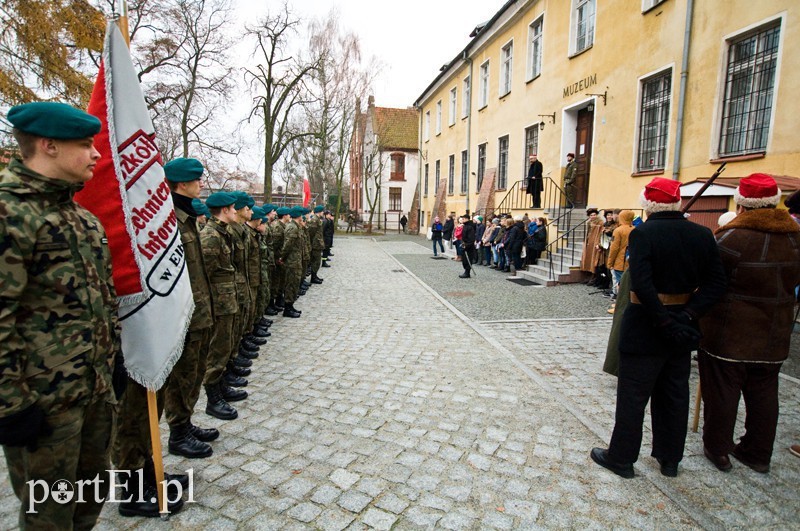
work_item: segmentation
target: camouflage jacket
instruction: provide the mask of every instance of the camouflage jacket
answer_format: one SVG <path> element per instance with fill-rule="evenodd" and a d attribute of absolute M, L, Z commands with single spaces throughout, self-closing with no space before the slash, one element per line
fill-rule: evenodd
<path fill-rule="evenodd" d="M 275 262 L 282 258 L 282 249 L 284 242 L 285 230 L 285 226 L 283 222 L 277 219 L 272 222 L 270 228 L 270 232 L 272 236 L 273 248 L 273 255 Z"/>
<path fill-rule="evenodd" d="M 183 210 L 175 208 L 181 240 L 186 258 L 187 269 L 191 284 L 195 309 L 189 327 L 189 331 L 195 331 L 210 327 L 213 323 L 213 317 L 210 284 L 204 261 L 197 221 L 196 217 L 191 216 Z"/>
<path fill-rule="evenodd" d="M 311 246 L 309 235 L 308 226 L 302 227 L 300 227 L 302 246 L 302 260 L 306 261 L 310 260 Z"/>
<path fill-rule="evenodd" d="M 300 266 L 302 261 L 303 249 L 303 244 L 300 225 L 293 220 L 286 224 L 281 255 L 286 266 Z"/>
<path fill-rule="evenodd" d="M 248 247 L 246 237 L 245 229 L 242 224 L 236 223 L 232 223 L 227 226 L 228 232 L 231 234 L 233 251 L 232 258 L 234 267 L 236 271 L 236 278 L 237 290 L 242 289 L 242 286 L 247 284 L 248 271 L 247 268 L 247 255 Z"/>
<path fill-rule="evenodd" d="M 110 258 L 105 232 L 98 219 L 71 199 L 80 186 L 40 175 L 13 159 L 8 167 L 0 172 L 0 306 L 0 417 L 6 417 L 36 404 L 48 414 L 55 414 L 85 402 L 95 395 L 113 403 L 111 383 L 114 355 L 120 349 L 116 296 L 113 285 Z"/>
<path fill-rule="evenodd" d="M 247 262 L 248 274 L 248 283 L 251 288 L 261 285 L 261 262 L 260 233 L 245 223 L 246 243 L 248 247 L 248 258 Z"/>
<path fill-rule="evenodd" d="M 311 246 L 311 250 L 323 250 L 325 247 L 322 231 L 322 221 L 318 215 L 314 214 L 308 219 L 307 226 Z"/>
<path fill-rule="evenodd" d="M 271 226 L 267 224 L 265 232 L 261 236 L 260 243 L 262 254 L 262 263 L 267 267 L 274 267 L 275 263 L 274 256 L 274 240 Z"/>
<path fill-rule="evenodd" d="M 232 255 L 232 237 L 228 230 L 228 224 L 212 217 L 205 225 L 200 234 L 200 239 L 203 256 L 210 284 L 215 316 L 231 315 L 238 313 L 238 304 L 236 295 L 235 274 Z"/>

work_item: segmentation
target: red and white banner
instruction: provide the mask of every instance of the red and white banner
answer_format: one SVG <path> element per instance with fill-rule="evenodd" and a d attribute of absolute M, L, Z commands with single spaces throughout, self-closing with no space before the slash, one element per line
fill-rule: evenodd
<path fill-rule="evenodd" d="M 304 177 L 303 186 L 303 206 L 307 208 L 310 202 L 311 194 L 310 184 L 308 179 Z"/>
<path fill-rule="evenodd" d="M 94 170 L 94 176 L 74 198 L 97 216 L 107 232 L 112 260 L 114 284 L 119 298 L 119 313 L 122 325 L 122 346 L 126 367 L 131 377 L 146 388 L 156 390 L 162 386 L 182 352 L 185 335 L 194 309 L 191 288 L 170 191 L 164 177 L 161 155 L 155 144 L 155 133 L 126 43 L 116 24 L 108 22 L 101 66 L 87 111 L 101 120 L 103 128 L 93 141 L 102 156 Z"/>

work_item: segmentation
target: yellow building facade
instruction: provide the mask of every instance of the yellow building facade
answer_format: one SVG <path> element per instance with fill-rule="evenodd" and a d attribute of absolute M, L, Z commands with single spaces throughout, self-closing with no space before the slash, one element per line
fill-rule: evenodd
<path fill-rule="evenodd" d="M 579 170 L 576 206 L 638 208 L 639 191 L 655 175 L 687 182 L 710 176 L 721 162 L 727 162 L 725 177 L 743 177 L 755 172 L 787 176 L 800 176 L 800 114 L 791 102 L 800 88 L 800 63 L 790 51 L 800 45 L 800 4 L 792 0 L 530 0 L 508 2 L 487 22 L 476 29 L 471 40 L 428 86 L 415 103 L 420 115 L 420 207 L 423 227 L 429 223 L 436 196 L 436 175 L 446 182 L 446 211 L 459 213 L 478 210 L 481 175 L 495 175 L 494 207 L 527 175 L 528 155 L 534 151 L 544 166 L 544 175 L 561 187 L 567 153 L 575 153 Z"/>

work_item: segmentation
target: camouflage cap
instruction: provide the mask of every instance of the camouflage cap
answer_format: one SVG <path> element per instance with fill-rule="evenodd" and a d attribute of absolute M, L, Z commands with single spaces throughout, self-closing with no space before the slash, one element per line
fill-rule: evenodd
<path fill-rule="evenodd" d="M 199 160 L 192 158 L 176 158 L 164 165 L 164 170 L 166 179 L 172 182 L 188 182 L 201 179 L 204 169 L 203 165 Z"/>
<path fill-rule="evenodd" d="M 218 208 L 225 207 L 236 204 L 237 199 L 231 192 L 222 192 L 216 192 L 212 194 L 208 197 L 206 201 L 206 205 L 210 208 Z"/>
<path fill-rule="evenodd" d="M 40 137 L 65 140 L 74 139 L 80 139 L 95 136 L 101 129 L 101 123 L 99 119 L 81 110 L 66 104 L 57 102 L 34 102 L 14 106 L 8 111 L 7 118 L 13 127 L 23 132 Z"/>

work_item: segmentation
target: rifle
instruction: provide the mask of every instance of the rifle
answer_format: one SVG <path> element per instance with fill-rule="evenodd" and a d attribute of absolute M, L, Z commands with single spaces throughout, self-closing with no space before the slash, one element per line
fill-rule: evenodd
<path fill-rule="evenodd" d="M 691 207 L 702 195 L 725 169 L 727 163 L 723 162 L 714 173 L 708 180 L 695 194 L 686 204 L 681 210 L 682 214 L 688 212 Z"/>

